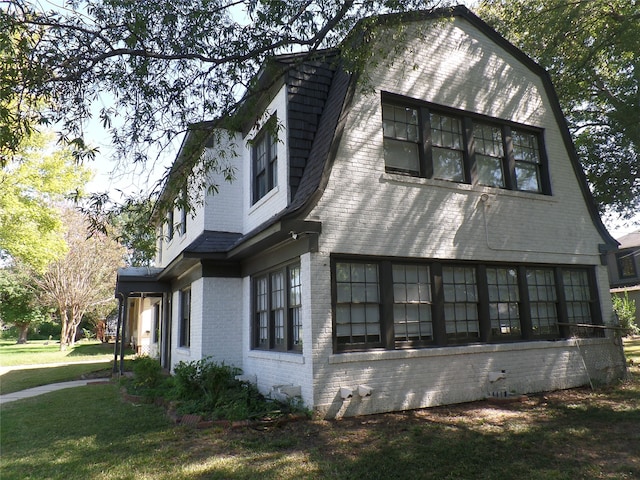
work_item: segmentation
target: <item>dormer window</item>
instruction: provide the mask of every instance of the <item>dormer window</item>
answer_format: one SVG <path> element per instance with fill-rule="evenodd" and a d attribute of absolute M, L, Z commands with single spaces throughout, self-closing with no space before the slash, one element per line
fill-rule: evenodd
<path fill-rule="evenodd" d="M 253 143 L 252 152 L 253 174 L 253 203 L 258 201 L 277 185 L 277 138 L 275 134 L 274 121 L 270 120 L 256 137 Z"/>
<path fill-rule="evenodd" d="M 402 98 L 392 95 L 385 95 L 382 104 L 382 118 L 385 167 L 387 172 L 440 180 L 529 192 L 550 194 L 550 186 L 540 132 L 536 129 L 478 115 Z"/>

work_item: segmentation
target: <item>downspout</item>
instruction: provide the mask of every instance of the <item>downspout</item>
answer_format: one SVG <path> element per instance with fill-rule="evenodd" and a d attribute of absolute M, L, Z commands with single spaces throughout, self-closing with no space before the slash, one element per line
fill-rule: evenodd
<path fill-rule="evenodd" d="M 117 364 L 118 366 L 118 341 L 120 333 L 120 326 L 123 318 L 124 298 L 125 300 L 124 294 L 118 292 L 118 303 L 119 301 L 118 309 L 118 316 L 116 330 L 114 352 L 114 359 L 112 371 L 113 374 L 117 373 L 118 369 Z"/>

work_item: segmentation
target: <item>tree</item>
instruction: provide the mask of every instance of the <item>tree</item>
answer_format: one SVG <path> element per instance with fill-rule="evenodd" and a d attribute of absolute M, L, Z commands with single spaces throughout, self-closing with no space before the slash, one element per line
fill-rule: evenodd
<path fill-rule="evenodd" d="M 18 264 L 9 267 L 0 269 L 0 318 L 4 322 L 16 326 L 19 333 L 17 343 L 22 344 L 27 343 L 27 337 L 29 329 L 47 318 L 47 310 L 38 302 L 38 293 L 26 268 Z"/>
<path fill-rule="evenodd" d="M 484 0 L 478 10 L 480 15 L 513 43 L 536 60 L 549 71 L 555 85 L 581 160 L 596 200 L 605 210 L 630 218 L 640 209 L 640 1 L 630 0 Z"/>
<path fill-rule="evenodd" d="M 198 0 L 143 2 L 124 0 L 76 0 L 66 2 L 63 9 L 44 11 L 40 2 L 9 0 L 0 2 L 0 50 L 16 57 L 15 70 L 0 74 L 0 91 L 16 92 L 31 106 L 15 113 L 7 136 L 14 140 L 39 122 L 60 124 L 62 139 L 75 145 L 80 152 L 85 146 L 82 123 L 92 115 L 92 105 L 105 102 L 96 115 L 109 131 L 117 155 L 129 162 L 146 162 L 150 146 L 162 151 L 191 126 L 215 118 L 224 119 L 237 112 L 241 96 L 245 102 L 256 98 L 271 86 L 251 81 L 267 58 L 279 53 L 306 51 L 312 52 L 325 46 L 334 46 L 357 21 L 372 14 L 420 9 L 445 3 L 437 0 L 371 0 L 363 1 L 306 0 L 299 2 L 276 0 Z M 192 170 L 198 158 L 183 162 L 184 178 Z M 39 111 L 37 99 L 44 99 L 48 109 Z M 34 112 L 41 115 L 34 120 Z M 356 53 L 351 58 L 362 58 Z"/>
<path fill-rule="evenodd" d="M 47 264 L 64 253 L 66 249 L 63 234 L 63 227 L 56 204 L 72 193 L 77 194 L 84 186 L 89 179 L 90 173 L 87 169 L 77 165 L 68 149 L 62 149 L 52 144 L 52 136 L 35 133 L 29 137 L 23 137 L 22 142 L 11 162 L 2 167 L 0 171 L 0 254 L 8 255 L 29 265 L 40 272 L 44 271 Z"/>
<path fill-rule="evenodd" d="M 142 195 L 135 197 L 129 197 L 121 204 L 113 203 L 108 194 L 94 195 L 89 203 L 82 208 L 88 222 L 90 232 L 99 232 L 109 235 L 120 243 L 126 250 L 126 263 L 130 266 L 151 266 L 155 259 L 157 235 L 155 226 L 152 220 L 152 216 L 154 212 L 154 202 L 152 198 Z"/>
<path fill-rule="evenodd" d="M 113 284 L 117 268 L 123 264 L 124 249 L 116 242 L 98 231 L 89 237 L 86 220 L 80 212 L 68 208 L 63 211 L 64 222 L 67 227 L 65 235 L 68 251 L 65 256 L 49 264 L 46 272 L 36 278 L 36 283 L 42 291 L 43 300 L 58 310 L 61 323 L 61 350 L 75 343 L 76 331 L 85 313 L 102 304 L 113 300 Z"/>

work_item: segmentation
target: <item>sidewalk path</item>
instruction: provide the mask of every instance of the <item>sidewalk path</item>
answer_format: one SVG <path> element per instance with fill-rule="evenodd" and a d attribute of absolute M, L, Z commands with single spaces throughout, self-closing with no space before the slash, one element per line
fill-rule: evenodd
<path fill-rule="evenodd" d="M 24 390 L 2 395 L 0 395 L 0 406 L 10 402 L 43 394 L 63 389 L 77 387 L 92 384 L 103 384 L 109 380 L 107 379 L 93 379 L 91 380 L 79 380 L 45 385 Z"/>
<path fill-rule="evenodd" d="M 2 395 L 0 395 L 0 405 L 14 401 L 39 395 L 67 388 L 71 388 L 96 383 L 104 383 L 109 378 L 99 378 L 95 379 L 79 380 L 44 385 L 24 390 Z M 0 376 L 11 371 L 16 370 L 43 368 L 64 366 L 74 364 L 107 363 L 113 361 L 110 359 L 108 360 L 92 360 L 73 362 L 68 362 L 40 364 L 5 366 L 0 366 Z"/>

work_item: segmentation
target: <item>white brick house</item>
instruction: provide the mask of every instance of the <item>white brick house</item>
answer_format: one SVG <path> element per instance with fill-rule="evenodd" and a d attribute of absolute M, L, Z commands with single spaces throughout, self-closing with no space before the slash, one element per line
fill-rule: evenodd
<path fill-rule="evenodd" d="M 618 245 L 605 229 L 594 206 L 548 74 L 463 6 L 431 13 L 381 17 L 370 32 L 371 53 L 392 44 L 386 56 L 374 58 L 359 76 L 350 74 L 339 49 L 280 57 L 258 77 L 268 88 L 242 129 L 223 132 L 221 121 L 197 126 L 186 138 L 177 161 L 207 132 L 221 139 L 203 150 L 207 158 L 224 155 L 237 169 L 234 183 L 211 177 L 221 188 L 189 216 L 176 210 L 163 227 L 156 269 L 146 275 L 124 270 L 117 279 L 123 306 L 122 318 L 139 321 L 127 311 L 153 292 L 162 292 L 162 317 L 155 349 L 166 367 L 207 356 L 238 366 L 266 394 L 299 395 L 306 406 L 327 417 L 383 412 L 474 400 L 505 392 L 530 393 L 609 381 L 623 376 L 625 365 L 620 343 L 614 334 L 608 275 L 602 255 Z"/>

